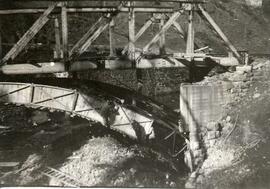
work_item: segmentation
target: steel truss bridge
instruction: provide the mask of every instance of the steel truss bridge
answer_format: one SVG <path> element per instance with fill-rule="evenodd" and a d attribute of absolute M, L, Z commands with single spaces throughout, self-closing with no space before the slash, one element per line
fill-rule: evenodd
<path fill-rule="evenodd" d="M 2 15 L 15 15 L 36 14 L 40 15 L 33 24 L 2 58 L 1 63 L 1 69 L 4 74 L 30 74 L 43 73 L 74 72 L 78 71 L 99 68 L 100 60 L 105 61 L 104 69 L 122 69 L 135 68 L 139 69 L 167 67 L 183 67 L 188 66 L 193 63 L 203 63 L 206 59 L 210 59 L 219 64 L 226 66 L 231 66 L 239 64 L 241 57 L 239 53 L 204 7 L 205 0 L 145 0 L 109 0 L 102 1 L 92 0 L 68 0 L 64 1 L 44 0 L 12 0 L 6 1 L 2 0 L 0 3 L 0 20 Z M 30 43 L 40 31 L 49 21 L 54 23 L 55 42 L 54 61 L 14 64 L 15 60 L 23 51 L 29 47 Z M 199 16 L 209 24 L 216 34 L 221 38 L 228 49 L 231 55 L 230 57 L 217 57 L 209 55 L 203 52 L 209 47 L 199 47 L 196 43 L 194 32 L 194 22 L 195 14 Z M 71 27 L 68 23 L 69 17 L 75 13 L 84 13 L 103 14 L 93 23 L 89 23 L 91 27 L 75 44 L 71 44 L 69 40 L 69 32 Z M 82 55 L 90 49 L 94 42 L 107 30 L 109 31 L 110 51 L 109 55 L 98 59 L 94 57 L 86 57 L 82 58 Z M 116 53 L 114 29 L 116 21 L 120 14 L 125 14 L 128 18 L 128 43 L 121 48 L 121 53 Z M 186 51 L 168 54 L 165 47 L 170 45 L 166 43 L 166 34 L 170 27 L 174 27 L 179 33 L 179 38 L 186 40 Z M 136 47 L 136 43 L 149 28 L 153 24 L 159 24 L 159 31 L 153 36 L 143 48 L 139 49 Z M 150 19 L 147 20 L 141 28 L 135 28 L 136 17 L 142 14 L 150 14 Z M 182 23 L 179 23 L 179 18 L 184 15 L 187 15 L 188 19 L 187 31 L 185 31 Z M 151 48 L 156 44 L 159 46 L 159 53 L 156 54 L 150 53 Z M 2 44 L 0 44 L 0 51 L 2 51 Z"/>

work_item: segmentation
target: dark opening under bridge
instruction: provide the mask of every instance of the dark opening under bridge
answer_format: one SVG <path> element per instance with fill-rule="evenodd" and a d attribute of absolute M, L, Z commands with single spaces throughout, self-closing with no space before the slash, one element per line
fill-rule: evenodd
<path fill-rule="evenodd" d="M 149 0 L 145 1 L 139 0 L 127 0 L 123 1 L 117 0 L 110 1 L 78 0 L 59 1 L 47 0 L 30 0 L 32 1 L 12 0 L 6 1 L 2 0 L 0 3 L 0 20 L 2 15 L 27 14 L 41 14 L 38 18 L 26 32 L 7 52 L 3 57 L 1 63 L 1 69 L 4 74 L 32 74 L 41 73 L 74 72 L 83 70 L 100 68 L 107 69 L 122 69 L 135 68 L 142 69 L 146 68 L 175 67 L 183 67 L 199 63 L 205 65 L 206 60 L 227 66 L 237 65 L 241 61 L 241 57 L 239 53 L 204 7 L 205 0 Z M 48 22 L 54 22 L 55 43 L 53 56 L 50 60 L 25 62 L 20 62 L 20 64 L 14 64 L 19 61 L 16 59 L 24 50 L 39 45 L 30 43 L 34 38 Z M 195 13 L 205 20 L 223 41 L 233 56 L 227 57 L 218 57 L 204 53 L 209 47 L 199 47 L 196 43 L 194 32 L 194 25 Z M 94 23 L 89 23 L 91 26 L 87 32 L 74 44 L 70 44 L 69 37 L 70 26 L 68 20 L 75 13 L 92 13 L 96 16 L 102 14 Z M 120 52 L 116 52 L 115 41 L 115 22 L 120 14 L 126 14 L 128 18 L 128 41 L 126 45 L 122 46 Z M 174 27 L 179 32 L 179 37 L 186 41 L 186 52 L 180 52 L 168 53 L 166 50 L 166 34 L 170 27 Z M 85 55 L 93 46 L 93 44 L 107 29 L 109 32 L 109 53 L 101 56 Z M 149 28 L 153 24 L 159 25 L 159 31 L 147 43 L 143 48 L 139 49 L 135 44 Z M 150 15 L 150 20 L 149 18 L 140 29 L 135 28 L 135 19 L 142 13 Z M 187 14 L 188 20 L 187 32 L 178 20 L 181 16 Z M 152 53 L 151 49 L 158 42 L 159 49 L 159 53 Z M 0 51 L 2 51 L 2 45 L 0 39 Z"/>

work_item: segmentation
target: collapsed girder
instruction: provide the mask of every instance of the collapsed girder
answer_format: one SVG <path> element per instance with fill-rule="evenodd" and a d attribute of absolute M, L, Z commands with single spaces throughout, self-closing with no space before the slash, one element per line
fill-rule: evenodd
<path fill-rule="evenodd" d="M 34 81 L 41 84 L 9 82 L 0 82 L 0 102 L 22 104 L 32 107 L 45 107 L 51 109 L 64 111 L 84 118 L 90 120 L 98 122 L 105 126 L 122 133 L 141 142 L 146 142 L 149 140 L 154 139 L 161 143 L 165 141 L 169 142 L 173 148 L 172 154 L 177 153 L 182 147 L 185 138 L 183 126 L 177 124 L 180 118 L 177 114 L 154 102 L 147 98 L 128 90 L 106 84 L 91 81 L 79 82 L 68 80 L 59 80 L 45 78 L 47 79 Z"/>

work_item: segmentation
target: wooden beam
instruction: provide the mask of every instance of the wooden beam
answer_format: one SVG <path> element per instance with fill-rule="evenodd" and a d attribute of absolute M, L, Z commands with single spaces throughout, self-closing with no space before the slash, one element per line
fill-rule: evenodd
<path fill-rule="evenodd" d="M 67 61 L 68 57 L 68 28 L 67 7 L 66 7 L 67 5 L 64 1 L 61 5 L 61 17 L 62 33 L 62 49 L 63 53 L 64 61 Z"/>
<path fill-rule="evenodd" d="M 195 38 L 194 33 L 194 21 L 193 23 L 194 14 L 193 5 L 190 5 L 190 9 L 188 15 L 189 13 L 188 18 L 188 31 L 187 36 L 186 53 L 189 54 L 193 54 L 194 52 L 194 36 Z"/>
<path fill-rule="evenodd" d="M 164 15 L 161 15 L 159 26 L 160 31 L 161 29 L 161 34 L 159 42 L 159 51 L 160 55 L 162 54 L 166 54 L 165 46 L 166 40 L 166 32 L 162 30 L 164 26 L 165 22 L 165 20 Z"/>
<path fill-rule="evenodd" d="M 128 48 L 129 54 L 129 58 L 133 63 L 135 60 L 135 13 L 133 8 L 130 8 L 128 23 L 129 25 L 128 24 L 129 28 L 128 26 L 129 34 L 129 50 Z M 134 2 L 129 2 L 130 7 L 131 6 L 134 6 Z"/>
<path fill-rule="evenodd" d="M 61 48 L 61 41 L 60 30 L 59 21 L 57 17 L 55 18 L 54 19 L 55 35 L 55 57 L 53 58 L 58 59 L 63 58 L 63 56 Z"/>
<path fill-rule="evenodd" d="M 2 49 L 3 51 L 2 44 L 3 46 L 2 41 L 2 22 L 0 19 L 0 59 L 2 59 L 2 52 L 3 54 Z"/>
<path fill-rule="evenodd" d="M 85 1 L 92 2 L 100 2 L 100 0 L 9 0 L 9 1 L 14 3 L 15 2 L 24 2 L 22 3 L 29 2 L 34 2 L 32 1 L 41 2 L 53 2 L 57 1 L 62 2 L 60 1 L 71 2 L 87 2 Z M 195 4 L 200 3 L 204 3 L 207 1 L 203 0 L 158 0 L 160 2 L 169 2 L 186 3 L 190 3 Z M 156 2 L 157 0 L 126 0 L 124 1 L 131 2 L 129 1 L 138 2 Z M 121 0 L 103 0 L 101 1 L 108 2 L 118 2 Z"/>
<path fill-rule="evenodd" d="M 51 13 L 58 3 L 56 2 L 54 3 L 52 3 L 48 8 L 36 21 L 32 26 L 23 36 L 12 48 L 5 56 L 2 60 L 2 63 L 6 63 L 9 60 L 14 60 L 17 56 L 27 45 L 33 38 L 49 20 L 48 15 Z"/>
<path fill-rule="evenodd" d="M 104 24 L 100 26 L 96 32 L 85 42 L 79 50 L 78 54 L 76 55 L 80 55 L 86 51 L 92 44 L 100 35 L 109 25 L 109 23 L 104 23 Z"/>
<path fill-rule="evenodd" d="M 168 68 L 185 67 L 185 65 L 178 60 L 172 57 L 167 57 L 169 58 L 165 58 L 147 59 L 143 58 L 138 61 L 136 61 L 135 68 L 138 69 L 160 68 Z M 134 68 L 134 65 L 131 64 L 131 62 L 122 62 L 118 60 L 108 60 L 106 61 L 105 62 L 105 68 L 108 69 L 116 70 L 117 69 L 129 69 Z"/>
<path fill-rule="evenodd" d="M 181 14 L 181 13 L 182 12 L 178 11 L 174 13 L 170 18 L 159 31 L 149 43 L 143 48 L 143 52 L 147 52 L 152 45 L 158 41 L 163 32 L 166 32 L 173 23 Z"/>
<path fill-rule="evenodd" d="M 225 43 L 228 48 L 229 48 L 236 58 L 240 59 L 241 57 L 239 53 L 238 53 L 236 48 L 234 46 L 226 36 L 210 15 L 201 5 L 198 5 L 198 7 L 200 11 L 203 14 L 199 14 L 199 15 L 204 17 L 207 21 L 213 28 Z"/>
<path fill-rule="evenodd" d="M 21 163 L 17 162 L 0 162 L 0 167 L 15 167 L 19 165 Z"/>
<path fill-rule="evenodd" d="M 103 17 L 100 17 L 96 23 L 94 24 L 93 25 L 84 35 L 78 42 L 74 45 L 69 54 L 70 54 L 70 57 L 82 46 L 91 35 L 93 35 L 94 31 L 98 28 L 99 24 L 101 24 L 103 20 Z"/>
<path fill-rule="evenodd" d="M 110 51 L 110 56 L 112 56 L 112 58 L 115 54 L 115 50 L 114 35 L 114 30 L 115 24 L 114 19 L 112 19 L 109 25 L 109 35 Z"/>
<path fill-rule="evenodd" d="M 92 7 L 88 8 L 87 7 L 77 8 L 68 7 L 67 10 L 68 13 L 109 13 L 117 11 L 117 8 L 113 7 L 109 8 Z M 0 10 L 0 15 L 4 15 L 21 14 L 38 14 L 42 13 L 47 9 L 42 8 L 26 9 L 28 8 L 22 9 L 23 8 L 19 9 L 10 9 Z M 171 13 L 175 10 L 174 9 L 173 7 L 163 7 L 159 8 L 151 7 L 144 8 L 136 7 L 138 8 L 134 8 L 134 12 L 143 13 Z M 124 13 L 128 13 L 130 8 L 124 7 L 119 10 L 119 11 Z M 54 10 L 53 13 L 56 14 L 60 13 L 62 11 L 56 10 Z"/>

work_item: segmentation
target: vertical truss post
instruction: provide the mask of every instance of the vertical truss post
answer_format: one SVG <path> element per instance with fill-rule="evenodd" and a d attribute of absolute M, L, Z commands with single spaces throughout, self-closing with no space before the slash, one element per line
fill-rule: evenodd
<path fill-rule="evenodd" d="M 112 58 L 115 54 L 114 47 L 115 49 L 114 45 L 115 47 L 114 40 L 114 31 L 115 23 L 113 17 L 109 25 L 109 35 L 110 49 L 110 55 Z"/>
<path fill-rule="evenodd" d="M 202 6 L 202 5 L 199 4 L 198 7 L 201 13 L 200 16 L 202 15 L 213 28 L 224 42 L 228 48 L 229 48 L 236 58 L 240 59 L 241 57 L 239 53 L 238 53 L 236 48 L 234 46 L 229 40 L 220 28 L 216 23 L 214 20 L 209 14 Z"/>
<path fill-rule="evenodd" d="M 77 104 L 79 96 L 79 93 L 76 91 L 74 91 L 74 98 L 72 104 L 72 110 L 71 110 L 73 113 L 76 109 Z"/>
<path fill-rule="evenodd" d="M 159 50 L 160 52 L 158 53 L 162 54 L 165 54 L 166 52 L 165 47 L 166 37 L 166 33 L 163 29 L 165 23 L 165 19 L 163 14 L 161 14 L 160 17 L 159 29 L 161 30 L 161 34 L 159 42 Z"/>
<path fill-rule="evenodd" d="M 62 48 L 64 61 L 66 62 L 68 58 L 68 28 L 67 11 L 67 2 L 63 2 L 62 4 L 61 2 L 61 15 L 62 31 Z"/>
<path fill-rule="evenodd" d="M 57 17 L 55 18 L 54 19 L 55 36 L 55 54 L 54 58 L 57 59 L 63 58 L 63 55 L 61 49 L 61 37 L 60 32 L 59 21 Z"/>
<path fill-rule="evenodd" d="M 0 19 L 0 59 L 2 59 L 2 30 L 1 27 L 2 29 L 2 24 Z"/>
<path fill-rule="evenodd" d="M 135 57 L 135 14 L 134 7 L 135 3 L 133 1 L 128 3 L 129 7 L 129 28 L 128 26 L 129 32 L 129 58 L 132 62 L 134 65 Z"/>
<path fill-rule="evenodd" d="M 188 11 L 188 32 L 187 36 L 186 53 L 189 54 L 193 54 L 194 52 L 194 24 L 193 20 L 194 18 L 194 8 L 192 4 L 189 4 Z"/>
<path fill-rule="evenodd" d="M 31 84 L 30 89 L 29 102 L 29 103 L 33 103 L 34 97 L 34 92 L 35 88 L 34 84 Z"/>

